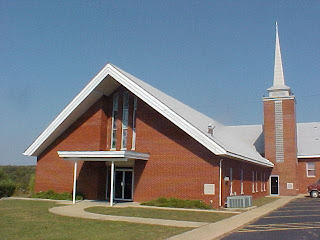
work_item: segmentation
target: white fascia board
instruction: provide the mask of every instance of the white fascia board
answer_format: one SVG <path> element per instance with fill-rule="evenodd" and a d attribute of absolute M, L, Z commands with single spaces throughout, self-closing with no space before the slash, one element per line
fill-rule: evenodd
<path fill-rule="evenodd" d="M 320 155 L 298 155 L 297 157 L 298 159 L 301 158 L 320 158 Z"/>
<path fill-rule="evenodd" d="M 168 107 L 158 99 L 147 92 L 141 87 L 126 76 L 113 67 L 110 71 L 110 75 L 126 88 L 139 98 L 141 99 L 154 109 L 192 137 L 216 155 L 225 154 L 226 150 L 221 146 L 204 134 L 199 130 L 183 118 Z"/>
<path fill-rule="evenodd" d="M 263 97 L 263 101 L 267 101 L 282 100 L 295 99 L 295 96 L 293 95 L 289 96 L 285 96 L 273 97 Z"/>
<path fill-rule="evenodd" d="M 79 105 L 97 86 L 108 74 L 138 97 L 141 99 L 161 114 L 172 122 L 177 126 L 186 132 L 192 137 L 199 142 L 208 149 L 217 155 L 226 154 L 226 150 L 221 146 L 207 136 L 169 108 L 159 100 L 147 92 L 141 87 L 123 74 L 118 70 L 108 63 L 89 83 L 71 102 L 56 118 L 41 134 L 31 145 L 23 154 L 25 155 L 32 156 L 36 151 L 45 141 L 59 126 Z"/>
<path fill-rule="evenodd" d="M 23 154 L 28 156 L 32 156 L 35 152 L 45 141 L 59 126 L 79 105 L 94 89 L 107 75 L 110 64 L 107 64 L 89 83 L 63 110 L 54 120 L 39 136 L 25 151 Z"/>
<path fill-rule="evenodd" d="M 95 159 L 105 159 L 100 161 L 107 161 L 105 160 L 112 161 L 109 159 L 119 159 L 123 158 L 127 159 L 131 159 L 148 160 L 149 158 L 149 154 L 145 153 L 136 152 L 130 151 L 59 151 L 57 152 L 59 156 L 60 157 L 65 159 L 70 158 L 78 158 L 83 160 L 86 159 L 90 159 L 91 161 L 95 161 Z"/>
<path fill-rule="evenodd" d="M 267 167 L 274 167 L 274 164 L 271 162 L 270 161 L 266 162 L 259 161 L 255 159 L 249 158 L 244 156 L 229 152 L 226 152 L 228 153 L 224 155 L 230 157 L 237 159 L 238 159 L 248 162 L 255 164 L 260 165 Z"/>
<path fill-rule="evenodd" d="M 75 157 L 71 157 L 69 158 L 63 158 L 63 160 L 70 161 L 75 161 L 73 162 L 79 161 L 100 162 L 125 162 L 129 160 L 126 158 L 87 158 Z"/>

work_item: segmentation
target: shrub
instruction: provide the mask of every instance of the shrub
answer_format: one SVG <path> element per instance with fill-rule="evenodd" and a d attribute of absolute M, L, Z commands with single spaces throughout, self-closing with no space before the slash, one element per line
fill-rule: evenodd
<path fill-rule="evenodd" d="M 206 209 L 210 209 L 210 206 L 206 205 L 206 204 L 199 200 L 186 200 L 174 198 L 166 198 L 162 197 L 155 200 L 153 200 L 141 203 L 141 205 L 145 205 L 162 207 L 166 207 L 183 208 L 189 208 Z"/>
<path fill-rule="evenodd" d="M 16 188 L 14 183 L 10 180 L 8 179 L 4 179 L 6 180 L 0 180 L 0 198 L 5 197 L 9 197 L 14 193 L 15 189 Z"/>
<path fill-rule="evenodd" d="M 58 200 L 72 200 L 72 194 L 71 194 L 67 192 L 61 193 L 57 193 L 52 190 L 48 190 L 47 192 L 40 192 L 36 193 L 31 196 L 33 198 L 49 199 Z M 76 200 L 83 200 L 83 196 L 80 193 L 76 196 Z"/>

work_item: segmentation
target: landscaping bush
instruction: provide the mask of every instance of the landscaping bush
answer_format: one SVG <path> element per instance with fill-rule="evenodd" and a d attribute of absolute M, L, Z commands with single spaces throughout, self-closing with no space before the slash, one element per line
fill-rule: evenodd
<path fill-rule="evenodd" d="M 5 197 L 9 197 L 14 193 L 15 189 L 16 188 L 14 183 L 11 180 L 7 179 L 2 179 L 4 180 L 0 180 L 0 198 Z"/>
<path fill-rule="evenodd" d="M 48 190 L 47 192 L 40 192 L 36 193 L 31 196 L 33 198 L 49 199 L 58 200 L 72 200 L 72 194 L 71 194 L 67 192 L 61 193 L 57 193 L 52 190 Z M 77 200 L 83 200 L 83 196 L 80 195 L 82 194 L 77 194 L 76 199 Z"/>
<path fill-rule="evenodd" d="M 162 197 L 155 200 L 153 200 L 141 203 L 141 205 L 155 206 L 162 207 L 166 207 L 183 208 L 210 209 L 210 206 L 207 205 L 202 202 L 203 201 L 197 200 L 186 200 L 174 198 L 166 198 Z"/>

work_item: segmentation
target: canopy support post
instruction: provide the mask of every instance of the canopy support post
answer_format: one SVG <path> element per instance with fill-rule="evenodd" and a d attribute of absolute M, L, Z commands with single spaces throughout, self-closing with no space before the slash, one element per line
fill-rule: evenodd
<path fill-rule="evenodd" d="M 111 166 L 111 183 L 110 198 L 110 204 L 111 208 L 113 206 L 114 196 L 114 161 L 112 161 Z"/>
<path fill-rule="evenodd" d="M 79 162 L 75 161 L 74 164 L 74 172 L 73 187 L 73 204 L 75 204 L 76 198 L 76 187 L 77 171 L 77 163 Z"/>

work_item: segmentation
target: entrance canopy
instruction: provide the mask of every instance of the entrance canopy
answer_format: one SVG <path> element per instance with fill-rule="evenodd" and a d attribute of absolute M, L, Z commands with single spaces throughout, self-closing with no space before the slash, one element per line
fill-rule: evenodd
<path fill-rule="evenodd" d="M 75 205 L 76 193 L 77 165 L 78 161 L 100 161 L 111 162 L 111 180 L 110 201 L 110 206 L 114 205 L 113 204 L 114 198 L 114 168 L 115 170 L 114 162 L 125 162 L 130 159 L 139 160 L 148 160 L 150 155 L 147 153 L 141 153 L 133 151 L 58 151 L 58 155 L 65 160 L 69 160 L 74 161 L 74 171 L 73 194 L 73 202 Z"/>
<path fill-rule="evenodd" d="M 109 162 L 116 161 L 128 161 L 128 159 L 144 160 L 148 160 L 150 155 L 147 153 L 143 153 L 132 151 L 58 151 L 58 155 L 65 160 L 78 161 L 111 161 Z"/>

